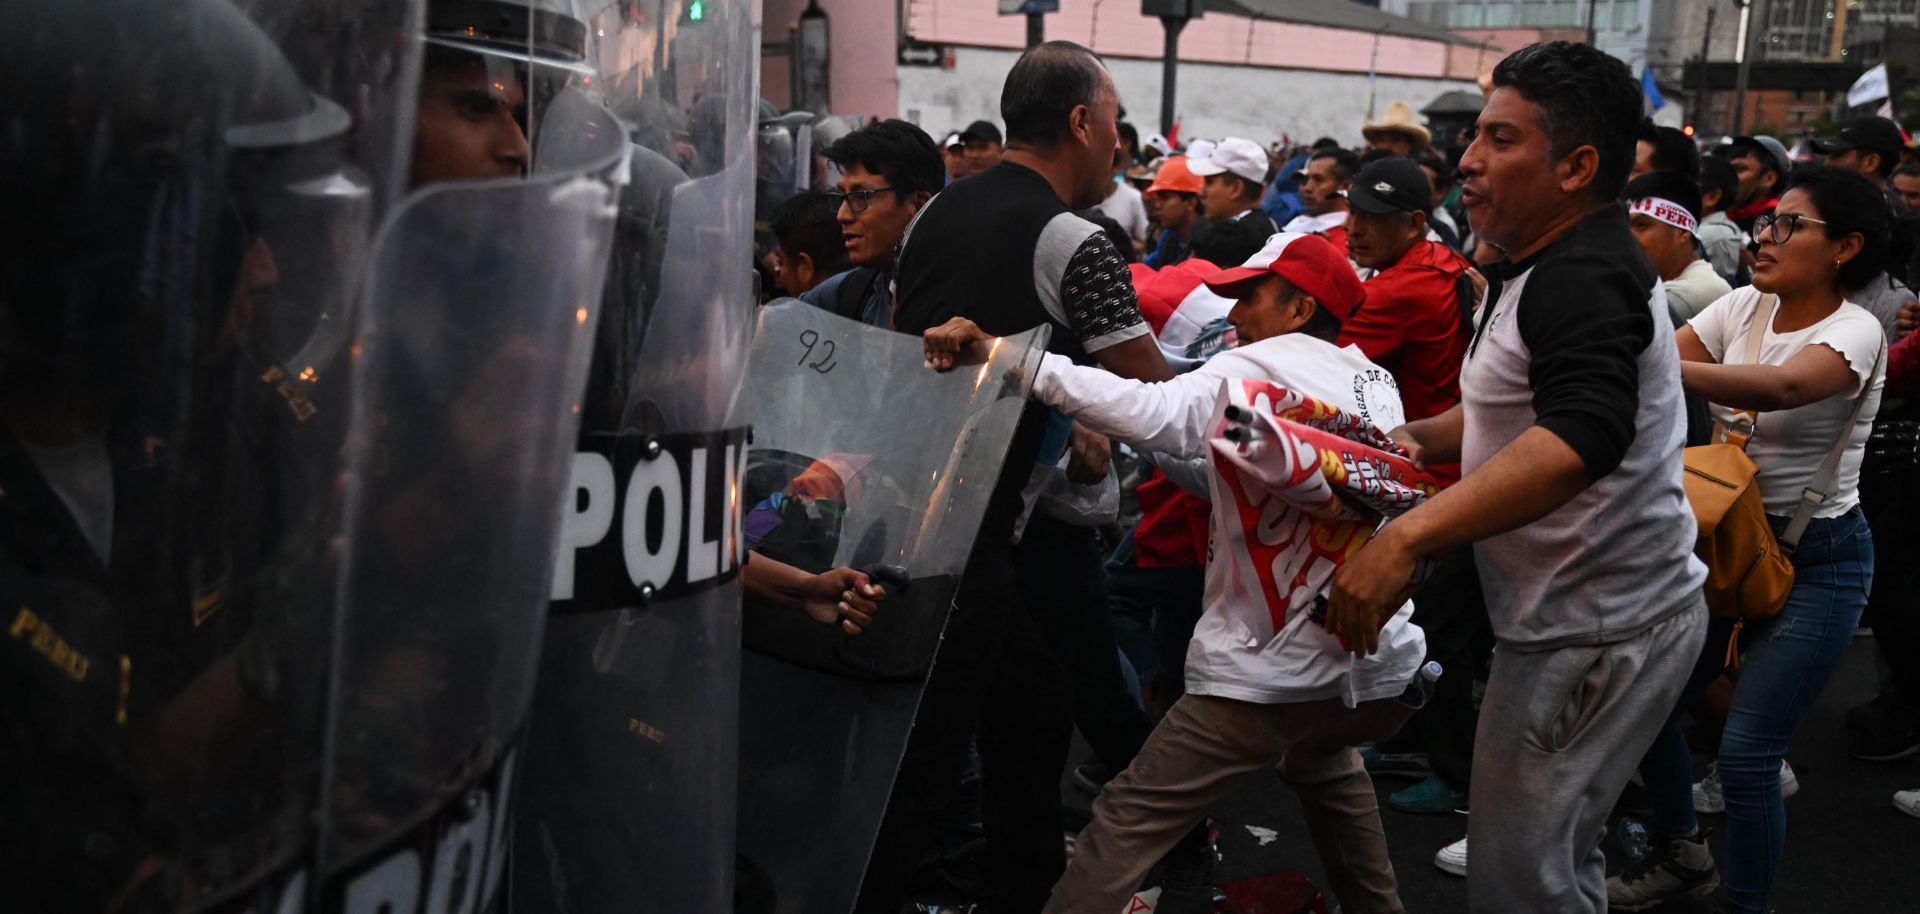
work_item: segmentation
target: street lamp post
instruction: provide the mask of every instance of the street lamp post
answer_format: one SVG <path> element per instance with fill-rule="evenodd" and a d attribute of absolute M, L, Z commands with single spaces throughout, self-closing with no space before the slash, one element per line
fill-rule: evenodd
<path fill-rule="evenodd" d="M 1160 131 L 1164 136 L 1172 131 L 1175 118 L 1179 36 L 1190 19 L 1199 16 L 1202 0 L 1142 0 L 1142 15 L 1160 18 L 1164 28 Z"/>

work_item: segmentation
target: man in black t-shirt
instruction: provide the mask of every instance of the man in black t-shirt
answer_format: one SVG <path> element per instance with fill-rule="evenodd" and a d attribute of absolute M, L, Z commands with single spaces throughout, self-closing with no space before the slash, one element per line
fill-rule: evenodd
<path fill-rule="evenodd" d="M 951 187 L 929 202 L 909 228 L 896 267 L 895 329 L 912 334 L 932 331 L 963 317 L 997 337 L 1051 324 L 1051 350 L 1147 381 L 1172 376 L 1137 307 L 1129 271 L 1107 234 L 1071 210 L 1097 205 L 1104 197 L 1118 140 L 1118 98 L 1112 79 L 1093 52 L 1068 42 L 1051 42 L 1027 51 L 1010 71 L 1001 100 L 1007 147 L 1002 163 Z M 856 910 L 894 914 L 905 901 L 919 859 L 940 831 L 939 812 L 956 790 L 970 739 L 978 745 L 984 774 L 982 806 L 986 839 L 980 900 L 997 912 L 1038 912 L 1064 867 L 1063 843 L 1056 810 L 1070 732 L 1067 677 L 1034 620 L 1016 582 L 1014 532 L 1029 508 L 1028 483 L 1036 467 L 1057 463 L 1070 425 L 1032 404 L 1023 415 L 988 508 L 927 685 Z"/>

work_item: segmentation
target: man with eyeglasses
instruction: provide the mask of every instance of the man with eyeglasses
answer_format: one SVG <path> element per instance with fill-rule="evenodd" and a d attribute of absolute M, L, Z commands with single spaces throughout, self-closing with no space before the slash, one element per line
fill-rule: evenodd
<path fill-rule="evenodd" d="M 827 204 L 836 213 L 852 269 L 829 278 L 799 297 L 808 303 L 878 328 L 892 326 L 892 277 L 897 249 L 911 220 L 945 184 L 945 164 L 932 139 L 916 125 L 900 120 L 890 120 L 852 132 L 832 144 L 823 154 L 841 173 L 838 189 L 826 193 Z"/>

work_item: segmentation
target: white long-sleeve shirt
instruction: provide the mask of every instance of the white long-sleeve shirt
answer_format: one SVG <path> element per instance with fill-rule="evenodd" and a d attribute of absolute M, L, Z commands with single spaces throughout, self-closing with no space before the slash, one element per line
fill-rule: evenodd
<path fill-rule="evenodd" d="M 1086 427 L 1144 449 L 1191 460 L 1208 454 L 1208 428 L 1223 379 L 1255 378 L 1271 381 L 1367 419 L 1383 431 L 1404 423 L 1404 413 L 1392 375 L 1351 346 L 1343 348 L 1299 333 L 1243 345 L 1217 355 L 1195 370 L 1163 382 L 1146 383 L 1124 378 L 1050 354 L 1043 359 L 1033 386 L 1034 397 L 1069 414 Z M 1266 605 L 1254 605 L 1245 582 L 1252 576 L 1239 549 L 1209 549 L 1204 614 L 1188 647 L 1186 674 L 1188 691 L 1265 704 L 1339 698 L 1349 705 L 1399 695 L 1425 655 L 1424 634 L 1409 621 L 1413 605 L 1404 604 L 1382 629 L 1379 653 L 1363 658 L 1350 654 L 1304 612 L 1292 614 L 1283 628 L 1276 632 Z M 1211 539 L 1221 544 L 1223 523 L 1239 524 L 1238 517 L 1221 517 L 1221 500 L 1216 498 Z"/>

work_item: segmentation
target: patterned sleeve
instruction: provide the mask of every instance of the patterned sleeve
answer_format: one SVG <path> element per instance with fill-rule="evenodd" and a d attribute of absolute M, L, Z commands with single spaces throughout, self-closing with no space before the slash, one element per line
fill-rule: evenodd
<path fill-rule="evenodd" d="M 1130 271 L 1105 232 L 1094 232 L 1082 242 L 1070 259 L 1061 283 L 1061 302 L 1067 315 L 1067 322 L 1084 349 L 1090 354 L 1149 333 L 1149 328 L 1140 313 Z"/>

